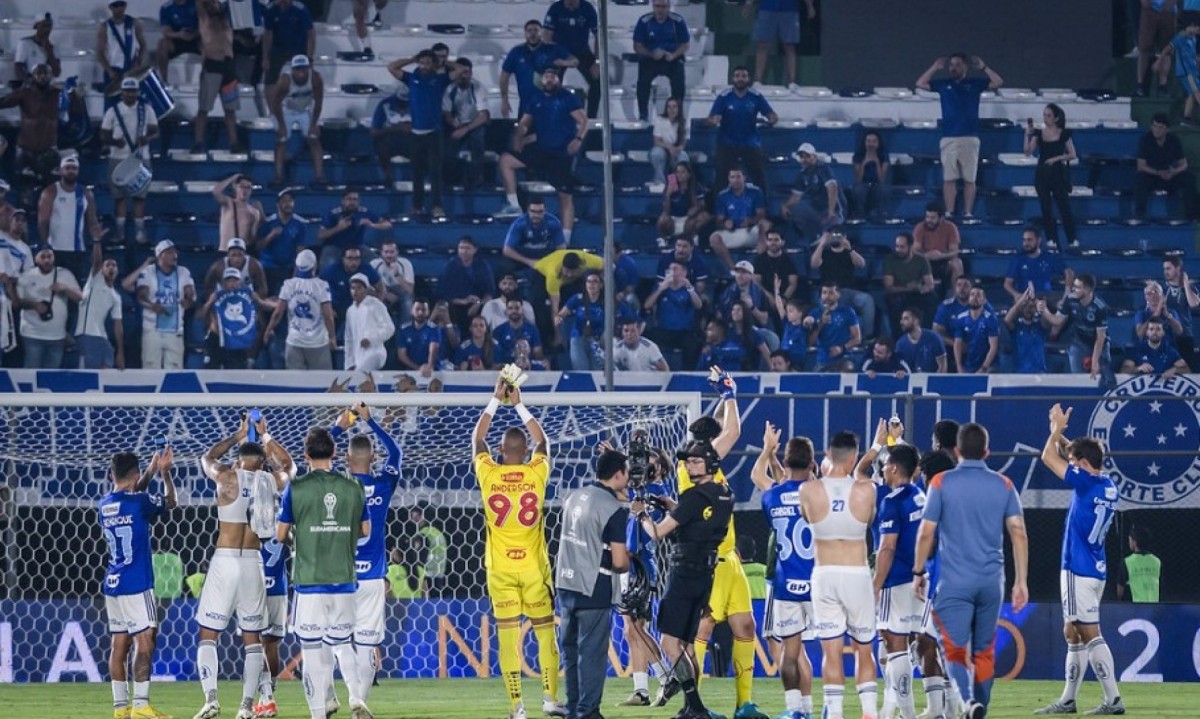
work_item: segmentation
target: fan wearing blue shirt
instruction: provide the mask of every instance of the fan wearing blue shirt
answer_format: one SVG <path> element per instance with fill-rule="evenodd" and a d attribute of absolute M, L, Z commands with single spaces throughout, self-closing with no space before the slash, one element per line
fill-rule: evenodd
<path fill-rule="evenodd" d="M 826 163 L 821 162 L 814 146 L 807 142 L 800 145 L 794 155 L 801 167 L 793 190 L 780 209 L 783 218 L 790 218 L 805 241 L 813 241 L 825 231 L 829 230 L 843 222 L 846 204 L 843 191 Z"/>
<path fill-rule="evenodd" d="M 824 280 L 820 289 L 820 302 L 804 319 L 802 325 L 809 332 L 808 341 L 817 349 L 815 369 L 821 372 L 845 372 L 852 371 L 853 364 L 846 354 L 860 345 L 862 340 L 861 329 L 857 315 L 851 307 L 839 304 L 840 292 L 837 283 L 831 280 Z"/>
<path fill-rule="evenodd" d="M 587 83 L 587 114 L 589 118 L 597 118 L 600 95 L 600 73 L 595 50 L 599 28 L 598 14 L 594 5 L 587 0 L 556 0 L 548 9 L 542 24 L 542 40 L 548 44 L 556 43 L 566 49 L 577 61 L 577 68 Z"/>
<path fill-rule="evenodd" d="M 1065 266 L 1061 255 L 1042 252 L 1040 233 L 1036 227 L 1025 227 L 1022 234 L 1022 253 L 1014 257 L 1007 271 L 1003 287 L 1012 297 L 1014 301 L 1018 300 L 1028 287 L 1032 287 L 1035 294 L 1040 296 L 1051 292 L 1053 279 L 1057 276 L 1064 276 L 1067 288 L 1071 285 L 1075 273 Z"/>
<path fill-rule="evenodd" d="M 389 63 L 388 70 L 395 78 L 408 87 L 413 140 L 410 155 L 413 190 L 413 212 L 422 215 L 425 211 L 425 179 L 429 177 L 431 188 L 431 207 L 428 213 L 437 220 L 446 217 L 442 205 L 444 150 L 444 141 L 442 105 L 445 91 L 459 70 L 456 63 L 448 63 L 449 72 L 440 72 L 435 66 L 435 54 L 426 48 L 413 57 L 399 58 Z M 402 69 L 415 62 L 417 67 L 415 73 Z"/>
<path fill-rule="evenodd" d="M 368 264 L 363 264 L 362 259 L 363 250 L 359 247 L 349 247 L 343 251 L 340 263 L 329 266 L 320 272 L 319 277 L 329 284 L 331 305 L 334 312 L 338 329 L 337 333 L 340 338 L 346 311 L 351 306 L 350 278 L 357 273 L 362 273 L 367 276 L 377 296 L 383 293 L 383 288 L 377 271 Z"/>
<path fill-rule="evenodd" d="M 1111 651 L 1100 631 L 1100 608 L 1107 577 L 1105 542 L 1112 522 L 1116 515 L 1119 495 L 1116 485 L 1104 472 L 1105 456 L 1101 443 L 1094 438 L 1085 436 L 1069 442 L 1064 436 L 1072 411 L 1055 404 L 1049 412 L 1050 432 L 1041 455 L 1042 462 L 1056 476 L 1063 480 L 1072 492 L 1064 529 L 1060 578 L 1065 636 L 1067 640 L 1066 682 L 1060 699 L 1035 714 L 1056 714 L 1077 713 L 1076 697 L 1089 663 L 1102 688 L 1105 702 L 1086 714 L 1114 715 L 1126 713 L 1117 688 L 1115 666 Z"/>
<path fill-rule="evenodd" d="M 1048 320 L 1044 301 L 1037 299 L 1031 288 L 1020 296 L 1004 317 L 1004 322 L 1009 331 L 1014 353 L 1014 372 L 1020 374 L 1039 374 L 1047 372 L 1045 345 L 1051 326 Z"/>
<path fill-rule="evenodd" d="M 918 308 L 909 307 L 902 311 L 900 326 L 902 333 L 896 343 L 895 354 L 908 365 L 913 372 L 926 373 L 933 372 L 944 373 L 946 369 L 946 354 L 945 343 L 937 333 L 921 328 L 922 314 Z"/>
<path fill-rule="evenodd" d="M 541 197 L 534 197 L 529 201 L 527 211 L 516 218 L 509 227 L 503 245 L 502 253 L 505 258 L 533 269 L 537 262 L 552 252 L 566 248 L 568 240 L 561 221 L 554 214 L 547 212 L 545 202 Z"/>
<path fill-rule="evenodd" d="M 645 121 L 649 119 L 649 98 L 653 80 L 660 76 L 668 77 L 672 97 L 681 98 L 685 96 L 685 75 L 684 58 L 690 45 L 690 34 L 684 18 L 678 14 L 670 11 L 670 0 L 652 0 L 652 12 L 642 15 L 635 25 L 633 34 L 634 50 L 638 57 L 638 75 L 636 85 L 636 97 L 639 119 Z"/>
<path fill-rule="evenodd" d="M 695 287 L 697 292 L 701 297 L 705 296 L 709 277 L 708 265 L 704 258 L 697 253 L 691 237 L 687 236 L 678 236 L 674 241 L 674 252 L 662 255 L 659 260 L 656 273 L 658 280 L 665 280 L 669 275 L 671 263 L 679 262 L 686 270 L 686 278 Z"/>
<path fill-rule="evenodd" d="M 999 342 L 999 321 L 995 313 L 988 308 L 985 293 L 982 287 L 971 287 L 968 299 L 968 311 L 960 314 L 955 320 L 955 338 L 953 348 L 957 370 L 959 374 L 984 373 L 991 371 L 998 354 Z"/>
<path fill-rule="evenodd" d="M 1167 341 L 1174 343 L 1175 339 L 1183 334 L 1183 326 L 1181 318 L 1176 311 L 1168 307 L 1162 287 L 1156 280 L 1146 280 L 1143 291 L 1145 306 L 1134 313 L 1133 319 L 1134 327 L 1134 339 L 1139 340 L 1145 336 L 1147 323 L 1151 318 L 1161 319 Z"/>
<path fill-rule="evenodd" d="M 895 342 L 889 337 L 883 336 L 876 339 L 872 347 L 872 354 L 864 363 L 860 370 L 873 380 L 877 375 L 889 375 L 901 379 L 913 371 L 904 359 L 895 352 Z"/>
<path fill-rule="evenodd" d="M 307 246 L 307 221 L 294 213 L 295 205 L 294 190 L 284 189 L 278 193 L 276 212 L 265 219 L 259 231 L 259 239 L 255 246 L 267 278 L 269 295 L 273 296 L 277 294 L 283 282 L 292 275 L 296 255 Z"/>
<path fill-rule="evenodd" d="M 413 136 L 412 121 L 409 104 L 409 90 L 407 85 L 401 83 L 394 93 L 381 100 L 373 112 L 370 127 L 370 133 L 374 150 L 386 184 L 390 186 L 394 181 L 392 157 L 397 155 L 408 156 L 412 153 L 411 145 Z"/>
<path fill-rule="evenodd" d="M 944 339 L 947 345 L 953 345 L 955 326 L 955 321 L 958 316 L 969 309 L 967 305 L 970 290 L 974 283 L 972 279 L 966 276 L 959 276 L 954 283 L 953 294 L 948 298 L 940 303 L 935 311 L 932 326 L 933 330 Z"/>
<path fill-rule="evenodd" d="M 978 56 L 969 57 L 964 52 L 956 52 L 947 59 L 939 57 L 916 81 L 916 88 L 939 93 L 942 113 L 942 138 L 940 144 L 941 163 L 943 168 L 943 198 L 949 215 L 954 213 L 957 199 L 957 181 L 963 180 L 964 217 L 972 217 L 977 188 L 976 183 L 980 149 L 979 128 L 979 110 L 981 94 L 985 91 L 994 91 L 1003 85 L 1003 79 Z M 984 73 L 986 77 L 967 78 L 970 66 Z M 948 71 L 949 78 L 933 80 L 933 75 L 944 69 Z"/>
<path fill-rule="evenodd" d="M 743 66 L 734 67 L 732 75 L 732 87 L 719 95 L 714 102 L 707 118 L 709 124 L 718 127 L 716 161 L 717 192 L 723 187 L 719 184 L 725 181 L 731 169 L 738 166 L 744 167 L 755 185 L 767 192 L 766 162 L 757 123 L 760 116 L 773 126 L 778 120 L 778 116 L 765 98 L 751 87 L 749 70 Z"/>
<path fill-rule="evenodd" d="M 695 368 L 699 355 L 701 343 L 696 331 L 698 314 L 703 307 L 703 300 L 688 278 L 688 267 L 677 258 L 669 263 L 666 275 L 646 299 L 643 306 L 646 311 L 655 313 L 656 325 L 652 338 L 665 352 L 680 351 L 682 356 L 682 368 Z"/>
<path fill-rule="evenodd" d="M 537 92 L 521 116 L 513 135 L 512 148 L 500 157 L 499 168 L 505 192 L 506 203 L 495 216 L 500 218 L 515 217 L 521 213 L 517 197 L 516 170 L 526 168 L 536 173 L 555 188 L 567 242 L 574 225 L 575 213 L 572 192 L 575 186 L 574 167 L 587 133 L 587 116 L 578 97 L 563 88 L 560 77 L 552 67 L 542 73 L 543 90 Z"/>
<path fill-rule="evenodd" d="M 429 300 L 422 297 L 414 298 L 412 309 L 412 321 L 402 326 L 397 334 L 397 356 L 402 368 L 420 372 L 422 376 L 428 378 L 437 365 L 440 347 L 444 339 L 441 328 L 429 322 L 430 310 Z"/>
<path fill-rule="evenodd" d="M 130 451 L 113 454 L 110 467 L 114 488 L 97 502 L 98 519 L 108 548 L 108 563 L 102 590 L 112 644 L 110 660 L 114 713 L 130 716 L 130 700 L 126 674 L 130 649 L 134 648 L 136 655 L 134 663 L 132 715 L 144 719 L 160 715 L 149 704 L 150 675 L 158 623 L 153 592 L 154 580 L 151 543 L 153 522 L 176 506 L 176 492 L 171 477 L 172 452 L 169 445 L 153 457 L 143 485 L 137 456 Z M 156 471 L 163 478 L 165 495 L 146 493 L 146 486 Z"/>
<path fill-rule="evenodd" d="M 160 7 L 159 20 L 161 37 L 157 47 L 156 54 L 159 77 L 166 83 L 168 76 L 168 64 L 170 60 L 184 54 L 201 54 L 198 18 L 196 8 L 195 0 L 169 0 Z"/>
<path fill-rule="evenodd" d="M 1165 335 L 1164 322 L 1155 316 L 1147 321 L 1144 338 L 1127 354 L 1120 371 L 1127 374 L 1151 374 L 1169 377 L 1179 373 L 1186 373 L 1190 371 L 1188 365 L 1175 347 Z"/>
<path fill-rule="evenodd" d="M 388 230 L 393 226 L 391 220 L 380 216 L 374 212 L 361 206 L 360 194 L 354 190 L 346 190 L 339 205 L 327 211 L 322 218 L 321 225 L 317 233 L 317 240 L 322 246 L 320 257 L 320 267 L 324 268 L 335 262 L 346 248 L 361 248 L 365 243 L 365 234 L 367 229 Z"/>
<path fill-rule="evenodd" d="M 528 344 L 531 359 L 540 360 L 544 358 L 540 332 L 534 323 L 526 321 L 524 314 L 524 302 L 518 297 L 510 297 L 505 303 L 505 310 L 508 321 L 493 328 L 493 337 L 497 344 L 495 364 L 502 365 L 513 361 L 518 342 L 524 341 Z"/>
<path fill-rule="evenodd" d="M 732 272 L 734 264 L 730 250 L 754 248 L 757 253 L 765 251 L 765 233 L 771 227 L 766 217 L 766 201 L 764 192 L 755 185 L 747 183 L 742 168 L 736 167 L 728 170 L 728 187 L 717 196 L 714 208 L 717 228 L 710 237 L 710 244 L 713 252 Z"/>
<path fill-rule="evenodd" d="M 526 22 L 524 26 L 525 43 L 512 48 L 502 62 L 499 84 L 501 100 L 501 113 L 504 118 L 509 118 L 513 115 L 509 97 L 509 83 L 512 78 L 516 80 L 518 96 L 518 119 L 530 111 L 530 103 L 538 91 L 536 77 L 549 70 L 555 73 L 560 79 L 566 68 L 578 66 L 578 62 L 564 46 L 542 41 L 542 24 L 535 18 Z"/>

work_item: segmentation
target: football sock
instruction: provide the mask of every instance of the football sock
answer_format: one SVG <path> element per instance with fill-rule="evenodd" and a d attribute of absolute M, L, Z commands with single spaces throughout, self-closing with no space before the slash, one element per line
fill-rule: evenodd
<path fill-rule="evenodd" d="M 519 207 L 519 202 L 517 193 L 506 193 L 506 200 L 507 204 L 513 207 Z"/>
<path fill-rule="evenodd" d="M 326 664 L 326 654 L 325 647 L 320 643 L 303 643 L 301 649 L 301 653 L 303 665 L 303 683 L 307 702 L 313 719 L 325 719 L 325 705 L 327 697 L 327 687 L 329 680 L 327 675 L 331 673 L 332 667 Z"/>
<path fill-rule="evenodd" d="M 1114 668 L 1114 660 L 1110 649 L 1103 637 L 1098 637 L 1089 642 L 1087 646 L 1089 661 L 1095 675 L 1102 686 L 1106 703 L 1112 705 L 1119 699 L 1119 693 L 1113 672 Z"/>
<path fill-rule="evenodd" d="M 673 672 L 680 685 L 683 692 L 686 707 L 691 711 L 701 713 L 706 711 L 699 694 L 697 682 L 698 664 L 693 664 L 692 658 L 684 652 L 676 662 L 673 668 Z"/>
<path fill-rule="evenodd" d="M 551 621 L 544 624 L 535 624 L 533 628 L 538 646 L 538 659 L 541 671 L 543 695 L 546 701 L 557 701 L 558 697 L 557 691 L 560 662 L 560 657 L 555 625 Z"/>
<path fill-rule="evenodd" d="M 664 660 L 660 660 L 652 663 L 650 665 L 660 683 L 664 685 L 669 682 L 672 675 L 670 664 Z"/>
<path fill-rule="evenodd" d="M 148 680 L 140 682 L 135 681 L 134 685 L 133 704 L 134 708 L 146 707 L 149 703 L 149 697 L 150 683 Z"/>
<path fill-rule="evenodd" d="M 801 710 L 807 715 L 811 717 L 813 713 L 813 699 L 812 695 L 803 695 L 801 698 Z"/>
<path fill-rule="evenodd" d="M 569 245 L 573 231 L 572 229 L 564 229 L 563 232 L 565 242 Z"/>
<path fill-rule="evenodd" d="M 123 681 L 112 681 L 111 684 L 113 699 L 113 706 L 115 709 L 120 708 L 126 708 L 129 704 L 129 686 L 127 682 Z"/>
<path fill-rule="evenodd" d="M 367 700 L 376 675 L 376 651 L 374 646 L 356 646 L 355 651 L 360 689 L 358 693 L 364 702 Z"/>
<path fill-rule="evenodd" d="M 923 679 L 923 684 L 926 696 L 928 714 L 935 718 L 944 715 L 946 711 L 946 681 L 944 677 L 928 677 Z"/>
<path fill-rule="evenodd" d="M 199 642 L 197 653 L 197 665 L 202 689 L 206 702 L 216 701 L 217 692 L 217 653 L 215 641 L 204 640 Z"/>
<path fill-rule="evenodd" d="M 797 689 L 793 690 L 785 690 L 785 705 L 788 712 L 802 712 L 803 708 L 801 691 Z"/>
<path fill-rule="evenodd" d="M 273 701 L 274 679 L 269 665 L 264 654 L 263 663 L 263 668 L 261 672 L 258 692 L 259 690 L 260 699 L 262 703 L 269 703 Z"/>
<path fill-rule="evenodd" d="M 893 705 L 898 707 L 904 719 L 911 719 L 915 714 L 914 700 L 911 689 L 913 677 L 911 658 L 907 651 L 889 655 L 886 670 L 887 685 L 893 694 Z M 888 714 L 885 706 L 884 715 Z"/>
<path fill-rule="evenodd" d="M 353 644 L 348 641 L 333 646 L 333 652 L 336 657 L 340 672 L 349 692 L 349 700 L 352 705 L 364 701 L 361 692 L 361 683 L 358 670 L 357 660 Z"/>
<path fill-rule="evenodd" d="M 1065 682 L 1063 692 L 1060 698 L 1060 702 L 1064 703 L 1075 702 L 1078 691 L 1083 681 L 1089 654 L 1087 646 L 1082 644 L 1069 644 L 1065 664 Z"/>
<path fill-rule="evenodd" d="M 735 678 L 735 706 L 739 707 L 746 703 L 751 701 L 754 663 L 754 640 L 750 639 L 735 638 L 732 651 L 732 661 Z"/>
<path fill-rule="evenodd" d="M 875 717 L 878 713 L 877 686 L 875 681 L 857 684 L 857 691 L 862 709 L 862 713 L 864 717 Z"/>
<path fill-rule="evenodd" d="M 826 685 L 823 688 L 823 708 L 822 719 L 844 719 L 843 713 L 844 687 L 840 686 Z"/>
<path fill-rule="evenodd" d="M 633 683 L 635 692 L 636 691 L 648 692 L 648 688 L 649 676 L 647 672 L 632 672 Z"/>
<path fill-rule="evenodd" d="M 510 708 L 515 708 L 522 698 L 522 692 L 519 649 L 520 630 L 517 624 L 510 626 L 498 626 L 498 632 L 499 662 L 501 674 L 503 675 L 510 702 Z"/>
<path fill-rule="evenodd" d="M 698 639 L 694 641 L 694 648 L 696 660 L 695 679 L 698 688 L 704 672 L 705 660 L 708 644 L 707 640 Z"/>
<path fill-rule="evenodd" d="M 326 698 L 332 698 L 336 699 L 335 680 L 335 669 L 336 663 L 332 648 L 329 644 L 322 642 L 321 647 L 323 659 L 323 665 L 325 669 L 323 676 L 325 687 L 325 694 Z"/>

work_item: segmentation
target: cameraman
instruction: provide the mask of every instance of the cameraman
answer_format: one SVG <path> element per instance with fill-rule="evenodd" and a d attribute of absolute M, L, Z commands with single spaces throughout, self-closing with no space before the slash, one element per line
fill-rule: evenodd
<path fill-rule="evenodd" d="M 718 557 L 717 550 L 729 527 L 733 509 L 733 495 L 727 484 L 714 481 L 720 465 L 720 456 L 711 441 L 693 441 L 678 456 L 690 475 L 695 486 L 681 496 L 679 503 L 668 502 L 672 512 L 658 523 L 653 523 L 642 500 L 635 500 L 630 506 L 645 532 L 658 541 L 674 533 L 676 542 L 671 558 L 670 574 L 657 619 L 657 625 L 662 633 L 663 647 L 673 664 L 673 673 L 685 696 L 685 706 L 676 719 L 709 719 L 710 715 L 698 694 L 697 679 L 701 671 L 693 645 L 702 616 L 706 615 Z"/>
<path fill-rule="evenodd" d="M 569 494 L 564 504 L 560 532 L 556 574 L 567 692 L 567 715 L 569 719 L 598 719 L 606 672 L 608 647 L 612 629 L 612 608 L 618 596 L 618 587 L 612 580 L 612 573 L 625 573 L 629 567 L 629 557 L 625 542 L 625 527 L 629 511 L 622 506 L 629 477 L 626 455 L 608 449 L 597 461 L 597 482 Z"/>
<path fill-rule="evenodd" d="M 663 706 L 678 690 L 678 683 L 671 683 L 671 669 L 655 637 L 648 632 L 648 624 L 655 600 L 661 596 L 667 568 L 667 542 L 655 540 L 645 532 L 636 518 L 631 516 L 627 524 L 626 542 L 631 556 L 636 559 L 650 592 L 636 597 L 639 601 L 627 603 L 625 593 L 632 580 L 635 567 L 621 577 L 623 625 L 629 651 L 630 669 L 634 684 L 634 692 L 618 706 L 650 706 L 648 670 L 652 663 L 660 685 L 654 706 Z M 629 447 L 630 479 L 629 486 L 631 499 L 641 496 L 646 498 L 652 520 L 659 523 L 666 515 L 667 500 L 673 500 L 674 491 L 669 475 L 671 463 L 669 456 L 662 449 L 649 447 L 644 434 L 635 433 Z"/>

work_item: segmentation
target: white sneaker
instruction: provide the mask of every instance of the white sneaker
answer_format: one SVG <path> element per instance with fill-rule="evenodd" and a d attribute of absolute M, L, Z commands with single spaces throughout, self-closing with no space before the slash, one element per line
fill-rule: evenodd
<path fill-rule="evenodd" d="M 508 714 L 508 719 L 527 719 L 527 713 L 523 703 L 518 703 L 516 707 Z"/>
<path fill-rule="evenodd" d="M 328 719 L 334 715 L 339 711 L 341 705 L 336 695 L 331 695 L 326 701 L 325 707 L 326 713 L 326 718 Z"/>
<path fill-rule="evenodd" d="M 561 703 L 555 701 L 547 700 L 543 702 L 542 708 L 544 715 L 552 717 L 559 717 L 564 718 L 568 716 L 568 713 L 565 706 Z"/>
<path fill-rule="evenodd" d="M 244 700 L 239 709 L 235 719 L 255 719 L 255 714 L 253 708 L 252 700 Z"/>
<path fill-rule="evenodd" d="M 801 91 L 801 86 L 793 82 L 788 84 L 787 88 L 791 93 L 795 94 L 799 94 Z"/>
<path fill-rule="evenodd" d="M 205 703 L 199 711 L 195 714 L 194 719 L 214 719 L 220 715 L 221 709 L 219 702 L 215 700 Z"/>
<path fill-rule="evenodd" d="M 523 210 L 517 205 L 512 205 L 505 203 L 499 211 L 492 216 L 498 219 L 510 219 L 518 217 L 523 214 Z"/>
<path fill-rule="evenodd" d="M 374 719 L 374 716 L 364 702 L 355 702 L 351 704 L 351 719 Z"/>

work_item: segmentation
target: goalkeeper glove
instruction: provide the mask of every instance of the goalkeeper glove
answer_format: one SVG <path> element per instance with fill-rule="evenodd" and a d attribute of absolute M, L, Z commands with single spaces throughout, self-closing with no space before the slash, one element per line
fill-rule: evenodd
<path fill-rule="evenodd" d="M 718 366 L 713 366 L 710 371 L 709 383 L 717 393 L 722 401 L 736 398 L 736 383 L 730 373 L 723 371 Z"/>

